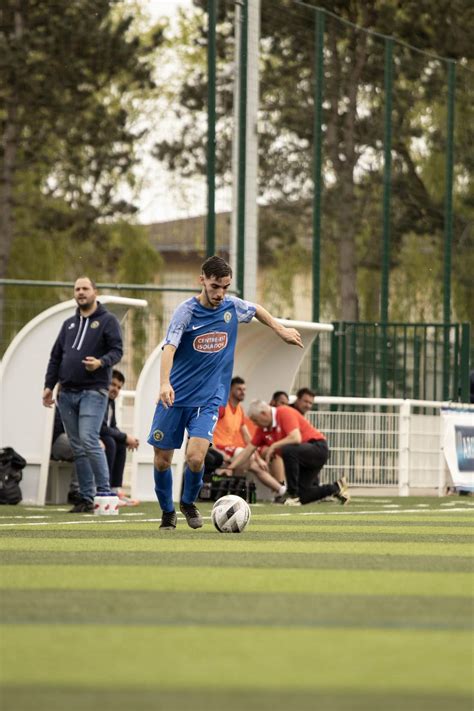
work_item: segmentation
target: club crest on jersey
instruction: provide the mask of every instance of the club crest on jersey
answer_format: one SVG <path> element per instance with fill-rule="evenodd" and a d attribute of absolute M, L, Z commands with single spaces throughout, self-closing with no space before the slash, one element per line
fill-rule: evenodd
<path fill-rule="evenodd" d="M 90 326 L 91 329 L 95 329 L 99 327 L 100 323 L 98 320 L 96 320 L 92 322 Z"/>
<path fill-rule="evenodd" d="M 226 311 L 224 314 L 224 321 L 227 323 L 229 323 L 232 318 L 232 314 L 230 311 Z"/>
<path fill-rule="evenodd" d="M 195 338 L 193 342 L 193 346 L 194 350 L 204 353 L 215 353 L 221 351 L 227 346 L 228 338 L 227 333 L 223 332 L 213 332 L 200 335 Z"/>
<path fill-rule="evenodd" d="M 153 439 L 158 442 L 162 440 L 164 437 L 164 433 L 160 430 L 155 430 L 153 433 Z"/>

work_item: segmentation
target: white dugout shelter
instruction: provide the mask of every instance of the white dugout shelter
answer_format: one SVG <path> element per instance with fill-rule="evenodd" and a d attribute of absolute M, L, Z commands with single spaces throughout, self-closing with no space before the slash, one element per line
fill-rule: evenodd
<path fill-rule="evenodd" d="M 24 503 L 29 503 L 41 505 L 45 503 L 50 459 L 51 442 L 54 419 L 54 408 L 45 408 L 42 404 L 42 393 L 45 374 L 51 350 L 64 320 L 73 315 L 77 305 L 74 298 L 45 310 L 25 325 L 12 341 L 8 348 L 0 365 L 0 446 L 11 446 L 26 459 L 27 465 L 23 471 L 23 479 L 21 485 Z M 122 322 L 130 308 L 145 308 L 148 301 L 111 295 L 100 295 L 99 300 Z"/>
<path fill-rule="evenodd" d="M 302 360 L 314 341 L 319 332 L 332 331 L 334 326 L 328 324 L 278 319 L 284 326 L 296 328 L 300 332 L 304 346 L 303 349 L 284 343 L 272 330 L 254 319 L 248 324 L 239 325 L 233 373 L 244 378 L 247 386 L 247 403 L 256 398 L 268 401 L 274 390 L 281 389 L 290 392 Z M 153 470 L 153 448 L 147 441 L 159 392 L 159 377 L 162 349 L 161 343 L 151 354 L 145 364 L 138 381 L 135 394 L 134 431 L 140 442 L 140 447 L 132 454 L 131 495 L 143 501 L 155 501 Z M 176 502 L 180 497 L 186 442 L 182 448 L 176 451 L 172 462 L 173 482 L 173 498 Z"/>

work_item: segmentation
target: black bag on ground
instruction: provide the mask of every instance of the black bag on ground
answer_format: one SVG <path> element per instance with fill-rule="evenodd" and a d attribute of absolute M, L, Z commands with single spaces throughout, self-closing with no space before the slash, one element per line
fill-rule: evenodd
<path fill-rule="evenodd" d="M 22 470 L 26 465 L 27 461 L 11 447 L 0 448 L 0 505 L 17 505 L 22 499 L 22 495 L 19 483 L 22 479 Z"/>

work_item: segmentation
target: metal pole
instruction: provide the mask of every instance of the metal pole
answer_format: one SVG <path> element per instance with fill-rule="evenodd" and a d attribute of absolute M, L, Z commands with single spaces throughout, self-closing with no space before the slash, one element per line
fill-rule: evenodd
<path fill-rule="evenodd" d="M 469 363 L 470 357 L 471 327 L 471 323 L 463 323 L 461 326 L 461 351 L 460 376 L 461 402 L 467 403 L 470 402 L 470 372 Z"/>
<path fill-rule="evenodd" d="M 238 151 L 238 197 L 237 220 L 237 288 L 240 296 L 244 296 L 245 268 L 244 264 L 245 246 L 245 209 L 246 187 L 246 147 L 247 117 L 247 67 L 248 45 L 248 0 L 240 0 L 240 20 L 241 24 L 240 39 L 240 66 L 239 81 L 240 87 L 239 98 Z"/>
<path fill-rule="evenodd" d="M 257 301 L 258 243 L 258 118 L 259 96 L 259 55 L 260 33 L 260 0 L 247 0 L 247 53 L 246 134 L 245 157 L 245 226 L 244 233 L 245 237 L 244 260 L 244 290 L 245 298 L 253 302 Z"/>
<path fill-rule="evenodd" d="M 240 124 L 240 82 L 241 22 L 241 7 L 240 3 L 235 3 L 235 16 L 234 20 L 235 24 L 234 33 L 235 40 L 234 57 L 235 68 L 233 94 L 233 117 L 232 140 L 232 204 L 231 227 L 231 239 L 229 261 L 234 274 L 237 278 L 238 230 L 239 180 L 239 133 L 238 128 Z"/>
<path fill-rule="evenodd" d="M 384 179 L 383 202 L 383 235 L 381 281 L 380 317 L 381 323 L 381 358 L 380 391 L 381 397 L 387 397 L 387 332 L 389 297 L 389 273 L 390 251 L 390 207 L 392 183 L 391 176 L 392 120 L 393 61 L 393 39 L 387 36 L 385 43 L 384 85 L 385 101 L 384 136 Z"/>
<path fill-rule="evenodd" d="M 324 34 L 325 18 L 324 11 L 318 8 L 315 13 L 315 33 L 314 86 L 313 141 L 313 188 L 312 263 L 312 318 L 315 323 L 320 321 L 320 280 L 321 258 L 321 207 L 322 185 L 322 129 L 324 66 Z M 315 339 L 312 349 L 311 376 L 312 388 L 317 392 L 319 388 L 319 339 Z"/>
<path fill-rule="evenodd" d="M 212 256 L 215 252 L 215 245 L 216 241 L 215 228 L 216 219 L 215 212 L 215 160 L 216 138 L 216 28 L 217 0 L 208 0 L 208 130 L 207 153 L 207 214 L 206 237 L 206 256 Z"/>
<path fill-rule="evenodd" d="M 382 261 L 381 302 L 381 323 L 388 323 L 389 284 L 390 238 L 390 208 L 392 184 L 391 176 L 392 126 L 392 102 L 393 80 L 393 38 L 385 38 L 385 57 L 384 80 L 385 104 L 384 133 L 384 179 L 383 202 L 383 238 Z"/>
<path fill-rule="evenodd" d="M 177 293 L 181 292 L 190 293 L 195 293 L 200 290 L 198 286 L 192 287 L 177 287 L 159 286 L 154 284 L 118 283 L 101 283 L 96 283 L 97 289 L 124 290 L 137 290 L 159 292 L 172 292 Z M 66 287 L 73 288 L 75 283 L 70 281 L 51 281 L 33 280 L 11 279 L 0 279 L 0 285 L 7 286 L 12 286 L 50 288 Z M 236 293 L 235 291 L 229 293 Z"/>
<path fill-rule="evenodd" d="M 451 278 L 453 211 L 452 199 L 453 189 L 454 151 L 454 128 L 456 63 L 452 60 L 448 61 L 448 94 L 446 140 L 445 179 L 444 214 L 444 267 L 443 290 L 443 321 L 445 325 L 443 351 L 443 399 L 447 400 L 449 396 L 449 376 L 450 372 L 449 361 L 450 344 L 449 339 L 449 325 L 451 318 Z"/>

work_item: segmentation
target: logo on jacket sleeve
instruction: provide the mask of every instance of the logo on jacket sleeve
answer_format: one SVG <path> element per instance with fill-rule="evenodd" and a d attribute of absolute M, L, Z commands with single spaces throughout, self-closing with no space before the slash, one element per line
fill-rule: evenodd
<path fill-rule="evenodd" d="M 223 332 L 214 332 L 212 333 L 203 334 L 196 337 L 193 342 L 193 349 L 202 353 L 215 353 L 221 351 L 227 346 L 228 338 L 227 333 Z"/>

